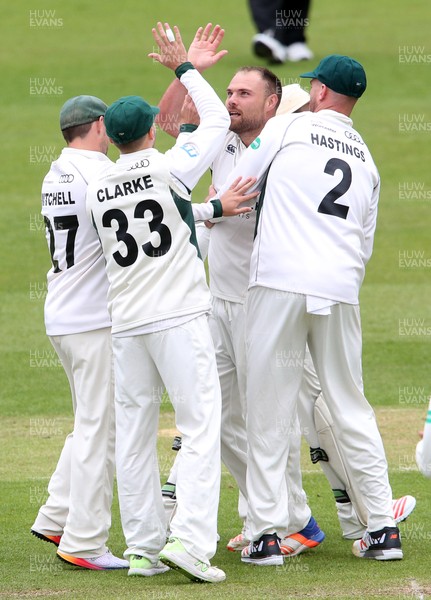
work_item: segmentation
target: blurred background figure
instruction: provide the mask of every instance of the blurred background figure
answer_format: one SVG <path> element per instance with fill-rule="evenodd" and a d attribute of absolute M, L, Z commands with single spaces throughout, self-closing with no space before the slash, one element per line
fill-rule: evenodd
<path fill-rule="evenodd" d="M 422 438 L 418 443 L 416 449 L 416 462 L 421 473 L 427 478 L 431 478 L 431 398 L 430 396 L 428 410 L 423 431 L 424 432 L 420 434 Z"/>
<path fill-rule="evenodd" d="M 310 0 L 299 0 L 292 2 L 285 0 L 248 0 L 253 20 L 259 33 L 254 36 L 252 42 L 254 52 L 257 56 L 269 59 L 270 63 L 283 63 L 287 61 L 296 62 L 313 58 L 313 54 L 306 44 L 305 27 L 309 26 L 309 15 Z"/>

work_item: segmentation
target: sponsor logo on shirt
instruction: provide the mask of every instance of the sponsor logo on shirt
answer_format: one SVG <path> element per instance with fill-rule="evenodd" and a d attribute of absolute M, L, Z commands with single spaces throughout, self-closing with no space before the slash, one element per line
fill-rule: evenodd
<path fill-rule="evenodd" d="M 141 159 L 141 160 L 135 163 L 129 167 L 128 171 L 142 168 L 146 168 L 149 167 L 150 163 L 151 162 L 147 159 Z"/>
<path fill-rule="evenodd" d="M 74 178 L 74 175 L 72 174 L 62 174 L 59 179 L 59 183 L 69 183 L 73 182 Z"/>
<path fill-rule="evenodd" d="M 359 135 L 350 131 L 346 130 L 344 133 L 345 137 L 353 141 L 357 142 L 361 144 L 365 144 L 364 143 L 360 137 Z"/>
<path fill-rule="evenodd" d="M 199 151 L 195 144 L 191 143 L 187 143 L 179 147 L 182 149 L 192 158 L 199 156 Z"/>
<path fill-rule="evenodd" d="M 236 151 L 236 147 L 232 144 L 228 144 L 225 150 L 228 153 L 234 155 Z"/>
<path fill-rule="evenodd" d="M 251 143 L 250 147 L 253 149 L 258 149 L 260 147 L 261 141 L 259 137 L 258 137 Z"/>

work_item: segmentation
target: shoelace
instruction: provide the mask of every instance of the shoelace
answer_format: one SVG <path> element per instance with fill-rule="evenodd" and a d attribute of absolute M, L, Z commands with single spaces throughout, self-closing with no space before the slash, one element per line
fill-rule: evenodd
<path fill-rule="evenodd" d="M 200 572 L 206 572 L 210 567 L 211 566 L 206 563 L 205 563 L 202 561 L 199 560 L 195 562 L 194 565 L 202 571 Z"/>

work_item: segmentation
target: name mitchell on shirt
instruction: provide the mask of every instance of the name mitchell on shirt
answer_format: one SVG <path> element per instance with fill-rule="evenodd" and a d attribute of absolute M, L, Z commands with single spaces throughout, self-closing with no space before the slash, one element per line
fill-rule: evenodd
<path fill-rule="evenodd" d="M 72 198 L 71 191 L 63 192 L 65 191 L 60 191 L 56 192 L 50 192 L 42 193 L 42 206 L 49 206 L 64 205 L 75 204 L 75 202 Z"/>

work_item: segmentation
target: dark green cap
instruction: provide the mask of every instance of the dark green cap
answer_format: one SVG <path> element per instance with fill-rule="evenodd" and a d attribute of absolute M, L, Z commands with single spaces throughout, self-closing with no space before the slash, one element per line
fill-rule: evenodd
<path fill-rule="evenodd" d="M 68 128 L 89 123 L 95 121 L 106 112 L 107 106 L 103 101 L 96 97 L 88 95 L 82 95 L 68 99 L 60 110 L 60 127 L 62 131 Z"/>
<path fill-rule="evenodd" d="M 125 144 L 134 141 L 147 134 L 154 122 L 155 115 L 159 114 L 159 108 L 150 105 L 142 98 L 138 96 L 127 96 L 119 99 L 109 106 L 105 115 L 105 125 L 108 136 L 118 144 Z"/>
<path fill-rule="evenodd" d="M 314 71 L 306 73 L 300 75 L 300 77 L 317 79 L 335 92 L 348 96 L 358 98 L 364 93 L 367 84 L 365 72 L 361 64 L 355 60 L 347 56 L 334 54 L 323 58 Z"/>

